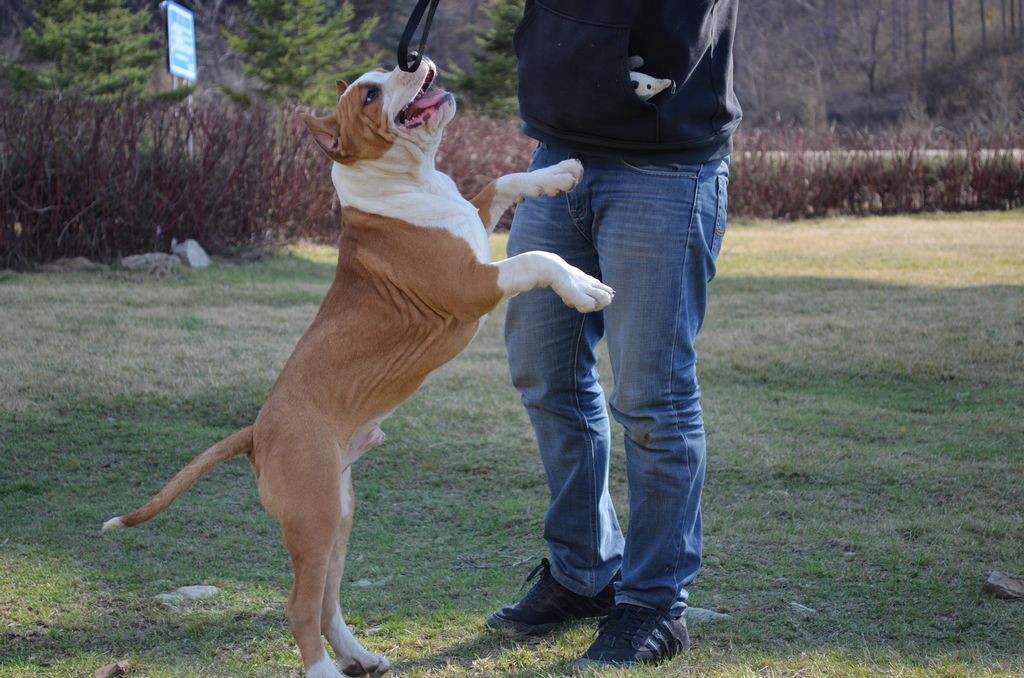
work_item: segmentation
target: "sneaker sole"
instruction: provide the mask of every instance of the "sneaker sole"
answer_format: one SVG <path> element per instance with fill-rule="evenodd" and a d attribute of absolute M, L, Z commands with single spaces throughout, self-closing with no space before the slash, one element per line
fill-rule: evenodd
<path fill-rule="evenodd" d="M 584 658 L 580 658 L 574 662 L 575 667 L 578 671 L 583 672 L 594 671 L 596 670 L 635 667 L 648 667 L 660 665 L 671 661 L 690 649 L 691 645 L 688 643 L 672 657 L 654 660 L 648 659 L 639 659 L 631 661 L 618 662 L 612 661 L 606 661 Z"/>

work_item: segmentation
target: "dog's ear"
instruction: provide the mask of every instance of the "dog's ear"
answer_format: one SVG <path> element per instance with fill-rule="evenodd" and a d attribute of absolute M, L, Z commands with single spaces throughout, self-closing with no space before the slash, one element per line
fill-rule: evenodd
<path fill-rule="evenodd" d="M 336 84 L 337 92 L 339 97 L 344 94 L 348 87 L 348 83 L 344 81 L 340 80 L 336 80 Z"/>
<path fill-rule="evenodd" d="M 305 125 L 322 151 L 331 159 L 340 162 L 342 157 L 341 141 L 337 121 L 333 115 L 318 117 L 303 113 L 302 118 Z"/>

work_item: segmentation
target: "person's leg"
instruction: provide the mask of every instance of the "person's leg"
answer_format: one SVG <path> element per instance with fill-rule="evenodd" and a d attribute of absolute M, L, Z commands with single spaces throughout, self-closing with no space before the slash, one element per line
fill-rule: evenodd
<path fill-rule="evenodd" d="M 529 415 L 548 477 L 551 499 L 543 533 L 549 545 L 554 579 L 567 589 L 584 597 L 593 597 L 608 585 L 620 566 L 623 539 L 608 491 L 609 426 L 604 397 L 598 382 L 594 349 L 603 332 L 602 313 L 581 314 L 566 307 L 552 291 L 544 289 L 521 294 L 509 301 L 505 328 L 511 375 Z M 534 249 L 557 253 L 569 263 L 596 277 L 601 277 L 586 205 L 588 178 L 586 168 L 582 181 L 569 195 L 528 199 L 517 208 L 508 246 L 510 256 Z M 551 165 L 569 157 L 564 151 L 543 147 L 535 154 L 531 169 Z"/>
<path fill-rule="evenodd" d="M 728 161 L 689 165 L 635 167 L 606 160 L 605 172 L 591 172 L 595 237 L 604 281 L 616 290 L 616 300 L 603 312 L 615 384 L 610 406 L 614 417 L 624 426 L 630 510 L 621 581 L 615 601 L 660 610 L 675 618 L 685 611 L 686 586 L 693 581 L 700 567 L 702 542 L 700 500 L 705 471 L 705 440 L 693 342 L 705 317 L 707 284 L 715 274 L 715 262 L 725 228 Z"/>

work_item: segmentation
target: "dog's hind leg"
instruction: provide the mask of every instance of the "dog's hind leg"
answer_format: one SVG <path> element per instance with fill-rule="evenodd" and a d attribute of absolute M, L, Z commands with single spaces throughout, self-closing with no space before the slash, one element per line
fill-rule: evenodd
<path fill-rule="evenodd" d="M 321 612 L 321 630 L 333 648 L 343 672 L 349 676 L 381 676 L 391 668 L 386 659 L 366 650 L 353 635 L 344 621 L 339 604 L 340 586 L 343 576 L 348 541 L 351 531 L 355 507 L 355 499 L 352 485 L 351 466 L 341 474 L 341 521 L 329 564 Z"/>
<path fill-rule="evenodd" d="M 292 495 L 293 501 L 301 505 L 291 504 L 281 522 L 284 540 L 292 560 L 294 572 L 294 585 L 287 604 L 287 615 L 289 624 L 300 651 L 307 678 L 342 678 L 325 650 L 321 635 L 321 612 L 324 593 L 331 562 L 335 538 L 339 531 L 340 511 L 337 500 L 330 501 L 311 493 L 304 495 Z M 339 497 L 338 484 L 335 481 L 333 497 Z"/>

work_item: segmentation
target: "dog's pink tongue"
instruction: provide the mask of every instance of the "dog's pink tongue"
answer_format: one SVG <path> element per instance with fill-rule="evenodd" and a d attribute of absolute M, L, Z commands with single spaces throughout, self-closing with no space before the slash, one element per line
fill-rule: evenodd
<path fill-rule="evenodd" d="M 440 104 L 443 99 L 449 94 L 443 90 L 436 90 L 423 95 L 411 104 L 408 113 L 409 118 L 414 117 L 418 114 L 424 112 L 433 108 Z"/>

